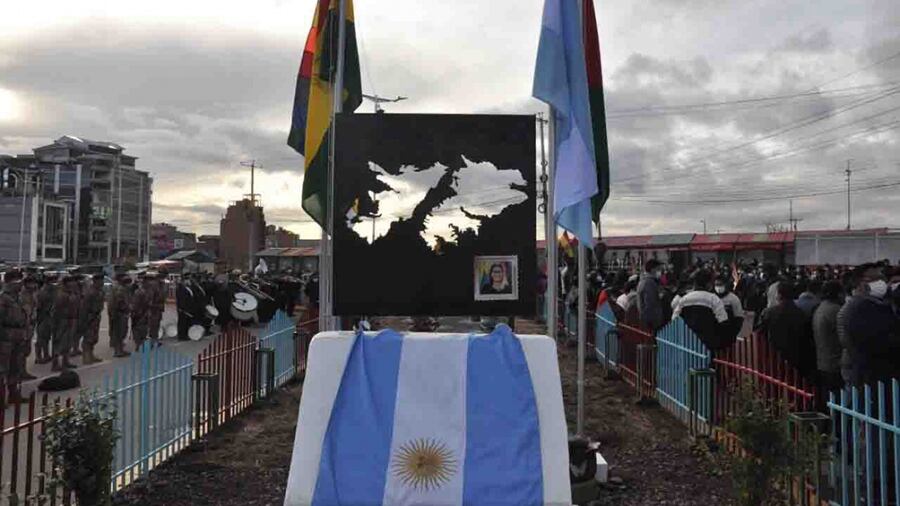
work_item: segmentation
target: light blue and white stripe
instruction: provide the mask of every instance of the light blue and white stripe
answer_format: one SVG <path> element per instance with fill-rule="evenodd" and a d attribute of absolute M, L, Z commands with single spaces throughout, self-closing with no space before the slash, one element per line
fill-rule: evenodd
<path fill-rule="evenodd" d="M 531 504 L 567 504 L 569 500 L 565 425 L 554 343 L 548 338 L 520 340 L 504 325 L 488 336 L 416 334 L 402 335 L 392 331 L 356 336 L 336 333 L 313 340 L 300 414 L 285 505 L 388 504 L 392 505 Z M 551 386 L 536 393 L 535 374 Z M 333 371 L 344 349 L 344 371 Z"/>

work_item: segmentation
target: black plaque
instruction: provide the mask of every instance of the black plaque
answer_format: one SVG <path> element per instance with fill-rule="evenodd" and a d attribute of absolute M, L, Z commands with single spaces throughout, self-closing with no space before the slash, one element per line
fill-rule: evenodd
<path fill-rule="evenodd" d="M 343 114 L 336 121 L 334 270 L 334 310 L 337 315 L 530 315 L 534 313 L 536 264 L 535 169 L 535 120 L 533 116 L 489 115 L 435 115 Z"/>

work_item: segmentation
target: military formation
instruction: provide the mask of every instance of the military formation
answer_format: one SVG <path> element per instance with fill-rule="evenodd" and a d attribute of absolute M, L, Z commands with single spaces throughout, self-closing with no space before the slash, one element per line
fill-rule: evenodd
<path fill-rule="evenodd" d="M 53 372 L 77 367 L 73 360 L 80 356 L 83 366 L 103 361 L 95 355 L 95 348 L 99 342 L 101 318 L 105 305 L 108 317 L 110 345 L 116 358 L 130 355 L 125 348 L 130 326 L 134 349 L 139 349 L 148 339 L 158 346 L 160 329 L 167 294 L 164 284 L 165 272 L 140 274 L 136 284 L 129 275 L 123 273 L 116 276 L 115 282 L 110 289 L 105 288 L 103 274 L 87 275 L 70 273 L 63 276 L 50 272 L 41 275 L 13 270 L 3 274 L 3 287 L 0 293 L 0 379 L 8 387 L 9 399 L 19 398 L 18 384 L 36 377 L 27 371 L 27 359 L 34 351 L 36 364 L 52 363 Z"/>

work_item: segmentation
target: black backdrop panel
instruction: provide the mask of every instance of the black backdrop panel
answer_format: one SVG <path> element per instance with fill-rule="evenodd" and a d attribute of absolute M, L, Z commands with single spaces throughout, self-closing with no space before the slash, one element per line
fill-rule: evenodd
<path fill-rule="evenodd" d="M 337 315 L 532 315 L 535 309 L 536 245 L 535 189 L 535 120 L 533 116 L 343 114 L 336 119 L 337 130 L 335 173 L 334 310 Z M 379 227 L 377 235 L 372 233 L 372 216 Z"/>

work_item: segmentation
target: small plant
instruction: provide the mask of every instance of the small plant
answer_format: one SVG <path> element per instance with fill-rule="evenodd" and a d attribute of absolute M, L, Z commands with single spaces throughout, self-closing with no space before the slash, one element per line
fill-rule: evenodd
<path fill-rule="evenodd" d="M 116 414 L 112 397 L 94 398 L 82 391 L 78 402 L 70 407 L 64 407 L 57 403 L 46 414 L 44 441 L 55 473 L 49 482 L 51 491 L 61 487 L 74 492 L 79 505 L 107 506 L 111 504 L 110 484 L 115 444 L 119 436 L 115 426 Z"/>
<path fill-rule="evenodd" d="M 726 428 L 740 440 L 740 448 L 733 459 L 732 472 L 739 503 L 744 506 L 784 504 L 789 490 L 779 485 L 785 477 L 806 475 L 810 461 L 792 440 L 787 430 L 786 410 L 782 403 L 766 400 L 758 391 L 753 383 L 748 381 L 738 384 L 735 390 L 735 402 L 734 409 L 726 423 Z"/>

